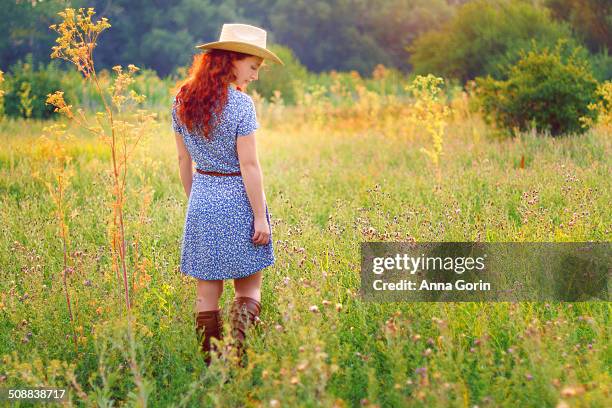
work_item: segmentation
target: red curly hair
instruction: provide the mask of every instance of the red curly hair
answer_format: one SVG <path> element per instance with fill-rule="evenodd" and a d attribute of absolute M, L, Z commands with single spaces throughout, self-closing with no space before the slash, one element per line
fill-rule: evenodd
<path fill-rule="evenodd" d="M 216 49 L 212 49 L 205 53 L 195 55 L 190 69 L 188 78 L 181 83 L 175 101 L 180 102 L 177 107 L 177 115 L 191 133 L 200 124 L 205 138 L 210 139 L 210 134 L 214 127 L 213 118 L 219 118 L 227 100 L 229 84 L 237 78 L 233 73 L 233 61 L 242 60 L 250 55 L 237 52 Z"/>

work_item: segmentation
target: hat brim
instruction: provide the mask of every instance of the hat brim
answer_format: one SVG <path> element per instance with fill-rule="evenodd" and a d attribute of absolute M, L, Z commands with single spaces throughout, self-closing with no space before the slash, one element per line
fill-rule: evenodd
<path fill-rule="evenodd" d="M 258 56 L 262 58 L 271 60 L 283 66 L 284 64 L 281 59 L 271 51 L 254 45 L 240 42 L 228 41 L 221 41 L 217 42 L 213 42 L 195 46 L 199 49 L 219 49 L 238 52 Z"/>

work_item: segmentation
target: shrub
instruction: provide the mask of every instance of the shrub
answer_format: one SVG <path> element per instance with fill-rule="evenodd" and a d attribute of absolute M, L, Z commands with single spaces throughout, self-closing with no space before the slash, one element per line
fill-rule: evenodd
<path fill-rule="evenodd" d="M 508 69 L 508 79 L 501 82 L 488 76 L 484 78 L 476 78 L 477 95 L 488 123 L 494 122 L 501 128 L 526 130 L 532 125 L 539 131 L 548 131 L 554 136 L 566 133 L 583 133 L 586 129 L 581 126 L 580 117 L 592 117 L 596 114 L 587 107 L 596 100 L 597 81 L 593 77 L 588 60 L 580 56 L 585 51 L 580 46 L 566 53 L 568 42 L 560 39 L 551 53 L 547 47 L 540 53 L 522 51 L 520 60 Z"/>
<path fill-rule="evenodd" d="M 592 117 L 587 117 L 581 118 L 581 122 L 583 122 L 583 127 L 591 127 L 596 125 L 600 125 L 608 130 L 612 129 L 612 81 L 606 81 L 598 85 L 597 93 L 598 101 L 588 106 L 589 110 L 596 111 L 597 121 L 594 121 Z"/>
<path fill-rule="evenodd" d="M 271 45 L 271 50 L 286 64 L 282 66 L 272 62 L 266 62 L 266 67 L 263 68 L 258 80 L 253 83 L 252 88 L 264 97 L 269 100 L 273 97 L 275 89 L 280 91 L 282 98 L 286 104 L 294 104 L 296 100 L 295 81 L 304 81 L 308 75 L 307 69 L 302 65 L 290 48 L 278 45 Z"/>
<path fill-rule="evenodd" d="M 45 103 L 47 95 L 53 93 L 59 89 L 65 89 L 65 85 L 63 79 L 65 73 L 61 71 L 57 63 L 39 64 L 38 69 L 34 69 L 31 55 L 29 55 L 24 62 L 20 61 L 10 67 L 6 77 L 5 111 L 7 116 L 43 119 L 51 118 L 53 114 L 53 107 Z M 74 97 L 75 91 L 72 89 L 66 89 L 66 100 L 72 102 Z"/>
<path fill-rule="evenodd" d="M 143 105 L 145 107 L 149 107 L 164 106 L 171 97 L 171 89 L 173 85 L 171 78 L 161 79 L 154 70 L 148 69 L 143 69 L 139 71 L 139 75 L 134 78 L 134 82 L 127 88 L 141 95 L 147 95 Z"/>
<path fill-rule="evenodd" d="M 608 54 L 608 50 L 604 48 L 599 52 L 590 56 L 590 60 L 593 71 L 594 77 L 600 82 L 604 82 L 612 79 L 612 56 Z"/>
<path fill-rule="evenodd" d="M 4 80 L 4 72 L 0 70 L 0 121 L 2 121 L 4 117 Z"/>

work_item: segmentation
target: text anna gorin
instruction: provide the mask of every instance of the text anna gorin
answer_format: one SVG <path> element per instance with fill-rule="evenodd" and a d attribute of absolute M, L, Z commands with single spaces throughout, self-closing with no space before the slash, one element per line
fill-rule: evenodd
<path fill-rule="evenodd" d="M 491 283 L 480 280 L 477 282 L 468 282 L 460 279 L 454 282 L 431 282 L 423 279 L 420 283 L 405 279 L 394 282 L 386 282 L 379 279 L 373 281 L 373 289 L 377 291 L 385 291 L 389 290 L 394 291 L 451 291 L 455 290 L 462 291 L 491 291 Z"/>

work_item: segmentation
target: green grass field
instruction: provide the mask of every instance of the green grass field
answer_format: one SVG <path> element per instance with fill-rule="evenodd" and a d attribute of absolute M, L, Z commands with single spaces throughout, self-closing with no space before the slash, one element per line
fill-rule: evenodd
<path fill-rule="evenodd" d="M 558 139 L 526 133 L 515 139 L 492 138 L 479 118 L 450 121 L 444 139 L 439 182 L 434 168 L 420 149 L 428 146 L 428 139 L 399 118 L 376 125 L 339 117 L 327 120 L 287 108 L 281 112 L 263 114 L 258 140 L 277 262 L 264 272 L 262 323 L 250 338 L 249 366 L 240 371 L 217 359 L 208 370 L 199 355 L 194 329 L 195 280 L 178 271 L 181 237 L 187 200 L 179 179 L 175 145 L 167 112 L 162 113 L 158 129 L 150 132 L 130 163 L 127 191 L 126 219 L 134 324 L 127 330 L 122 285 L 112 269 L 108 249 L 109 191 L 109 154 L 107 145 L 80 132 L 67 148 L 74 156 L 75 174 L 66 192 L 69 265 L 68 283 L 78 338 L 76 351 L 62 280 L 63 250 L 52 201 L 45 185 L 31 173 L 46 174 L 47 153 L 37 148 L 44 123 L 6 121 L 0 124 L 0 176 L 2 236 L 0 243 L 0 387 L 66 386 L 72 406 L 150 406 L 345 407 L 360 406 L 399 407 L 607 407 L 611 402 L 610 303 L 370 303 L 359 300 L 359 243 L 365 241 L 610 241 L 612 227 L 610 161 L 612 138 L 603 129 Z M 221 299 L 227 311 L 234 291 L 229 281 Z"/>

